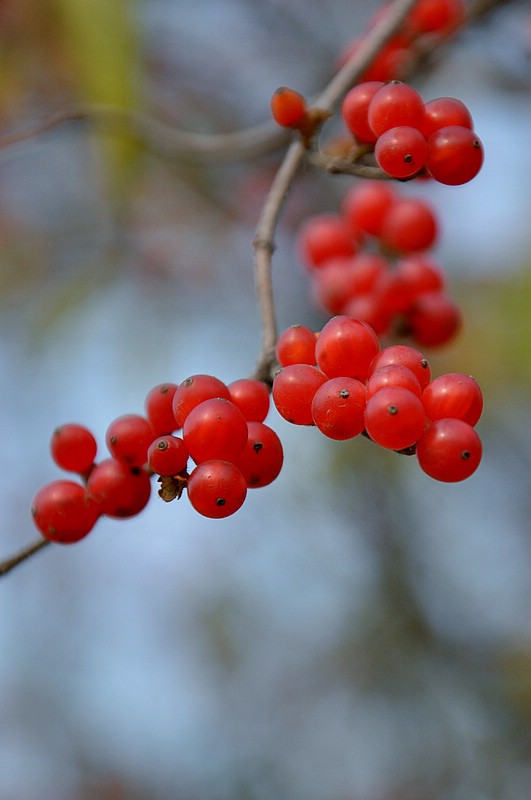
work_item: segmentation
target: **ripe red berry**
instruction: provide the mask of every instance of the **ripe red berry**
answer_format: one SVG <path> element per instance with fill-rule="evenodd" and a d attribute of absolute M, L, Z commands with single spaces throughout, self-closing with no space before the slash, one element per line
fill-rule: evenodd
<path fill-rule="evenodd" d="M 406 367 L 414 373 L 418 380 L 422 390 L 426 387 L 430 380 L 431 376 L 431 370 L 429 362 L 421 351 L 413 347 L 406 345 L 397 344 L 386 347 L 379 352 L 370 365 L 370 375 L 377 369 L 390 364 L 399 364 Z"/>
<path fill-rule="evenodd" d="M 273 117 L 278 124 L 284 127 L 295 128 L 299 126 L 305 119 L 308 111 L 306 100 L 301 94 L 294 90 L 287 87 L 280 87 L 274 93 L 271 99 L 271 109 Z"/>
<path fill-rule="evenodd" d="M 390 363 L 373 371 L 367 380 L 366 387 L 366 395 L 368 399 L 380 389 L 391 386 L 398 386 L 406 388 L 421 398 L 422 392 L 420 384 L 416 376 L 410 369 L 403 365 L 398 363 Z"/>
<path fill-rule="evenodd" d="M 415 36 L 429 33 L 446 34 L 459 26 L 463 21 L 465 14 L 465 6 L 462 0 L 420 0 L 414 7 L 407 17 L 407 29 Z"/>
<path fill-rule="evenodd" d="M 376 140 L 375 151 L 375 158 L 381 169 L 393 178 L 402 179 L 409 178 L 415 175 L 424 167 L 428 151 L 428 146 L 425 138 L 418 128 L 403 125 L 388 129 Z"/>
<path fill-rule="evenodd" d="M 420 129 L 424 119 L 424 103 L 419 93 L 412 87 L 400 81 L 392 80 L 387 83 L 376 92 L 371 99 L 368 106 L 368 123 L 374 134 L 378 137 L 391 128 L 398 126 L 408 126 Z"/>
<path fill-rule="evenodd" d="M 31 510 L 34 523 L 43 536 L 52 541 L 66 544 L 76 542 L 85 537 L 93 528 L 99 516 L 99 510 L 89 496 L 85 487 L 72 481 L 64 480 L 56 480 L 41 487 L 34 496 L 32 503 Z"/>
<path fill-rule="evenodd" d="M 462 322 L 462 316 L 459 307 L 444 292 L 427 292 L 418 296 L 414 304 L 408 313 L 407 320 L 410 335 L 421 347 L 434 347 L 446 344 L 456 336 L 461 328 Z"/>
<path fill-rule="evenodd" d="M 392 450 L 401 450 L 411 447 L 417 442 L 425 427 L 425 411 L 421 400 L 416 393 L 400 386 L 389 386 L 378 391 L 367 400 L 364 417 L 366 430 L 371 439 L 379 445 Z"/>
<path fill-rule="evenodd" d="M 190 410 L 205 400 L 218 397 L 222 397 L 229 400 L 230 398 L 230 393 L 228 388 L 224 382 L 214 376 L 203 374 L 195 374 L 185 379 L 177 388 L 174 394 L 172 405 L 175 421 L 176 429 L 181 429 Z"/>
<path fill-rule="evenodd" d="M 309 364 L 293 364 L 280 369 L 275 376 L 272 389 L 272 396 L 276 409 L 282 417 L 293 424 L 302 425 L 313 425 L 311 406 L 315 393 L 320 386 L 327 380 L 327 376 L 319 369 Z"/>
<path fill-rule="evenodd" d="M 293 364 L 315 364 L 315 354 L 316 334 L 309 328 L 299 324 L 295 324 L 283 331 L 278 338 L 276 345 L 276 356 L 281 366 L 284 367 Z"/>
<path fill-rule="evenodd" d="M 458 125 L 451 125 L 437 130 L 428 139 L 428 152 L 426 160 L 427 169 L 434 179 L 446 185 L 460 185 L 468 182 L 474 178 L 480 170 L 483 163 L 484 155 L 483 146 L 477 134 L 468 128 Z"/>
<path fill-rule="evenodd" d="M 238 407 L 233 403 L 225 398 L 212 398 L 202 402 L 191 410 L 185 419 L 182 433 L 185 445 L 196 464 L 204 461 L 216 459 L 231 461 L 239 456 L 246 444 L 248 432 L 246 419 Z"/>
<path fill-rule="evenodd" d="M 231 401 L 239 408 L 247 421 L 256 421 L 263 422 L 269 412 L 270 402 L 269 390 L 266 384 L 256 379 L 250 378 L 243 378 L 232 382 L 228 386 Z"/>
<path fill-rule="evenodd" d="M 365 322 L 342 315 L 338 315 L 329 320 L 323 327 L 317 340 L 316 347 L 316 353 L 317 365 L 328 378 L 337 377 L 352 377 L 362 381 L 366 379 L 370 363 L 379 350 L 379 341 L 372 328 Z"/>
<path fill-rule="evenodd" d="M 462 420 L 470 425 L 475 426 L 480 418 L 483 407 L 483 398 L 481 390 L 477 382 L 472 376 L 459 373 L 446 373 L 435 378 L 427 385 L 423 392 L 422 399 L 427 416 L 433 421 L 445 418 L 454 418 Z"/>
<path fill-rule="evenodd" d="M 364 412 L 366 403 L 365 392 L 365 385 L 360 381 L 354 378 L 344 377 L 336 377 L 325 382 L 316 392 L 312 402 L 312 414 L 314 423 L 321 432 L 328 437 L 335 440 L 345 440 L 355 437 L 364 430 Z"/>
<path fill-rule="evenodd" d="M 383 220 L 395 201 L 397 195 L 388 183 L 381 181 L 364 181 L 353 186 L 344 197 L 342 205 L 342 213 L 344 218 L 354 230 L 359 230 L 374 236 L 380 236 Z"/>
<path fill-rule="evenodd" d="M 151 485 L 150 476 L 144 468 L 138 467 L 130 467 L 124 462 L 114 458 L 109 458 L 102 461 L 93 468 L 87 482 L 87 492 L 97 506 L 99 513 L 110 517 L 123 518 L 136 515 L 147 505 L 151 492 Z"/>
<path fill-rule="evenodd" d="M 399 253 L 409 253 L 425 250 L 433 246 L 436 240 L 438 232 L 437 220 L 434 212 L 429 204 L 421 198 L 401 197 L 393 204 L 384 217 L 380 234 L 382 244 L 390 250 Z"/>
<path fill-rule="evenodd" d="M 222 460 L 210 460 L 203 462 L 194 468 L 188 480 L 187 489 L 190 502 L 194 509 L 204 516 L 211 518 L 223 518 L 234 514 L 243 504 L 247 491 L 247 485 L 244 477 L 240 469 L 232 463 Z"/>
<path fill-rule="evenodd" d="M 173 398 L 178 385 L 171 383 L 162 383 L 152 388 L 146 396 L 144 403 L 144 407 L 146 415 L 153 428 L 156 435 L 159 436 L 172 433 L 176 428 L 176 423 L 172 408 Z"/>
<path fill-rule="evenodd" d="M 248 438 L 244 449 L 234 464 L 239 468 L 245 479 L 248 488 L 259 488 L 270 484 L 279 475 L 283 462 L 283 450 L 281 442 L 276 432 L 262 422 L 250 421 L 248 425 Z"/>
<path fill-rule="evenodd" d="M 346 126 L 351 133 L 361 142 L 368 143 L 372 143 L 376 141 L 377 137 L 368 124 L 368 105 L 374 94 L 384 85 L 383 81 L 365 81 L 354 86 L 344 97 L 341 108 L 341 113 Z"/>
<path fill-rule="evenodd" d="M 301 260 L 307 268 L 312 269 L 320 266 L 331 258 L 352 256 L 357 251 L 358 246 L 352 230 L 341 217 L 327 214 L 310 217 L 300 228 L 298 236 L 298 249 Z"/>
<path fill-rule="evenodd" d="M 147 451 L 155 436 L 154 430 L 149 422 L 145 417 L 134 414 L 128 414 L 117 418 L 111 422 L 106 431 L 106 443 L 112 456 L 126 463 L 130 466 L 141 466 L 147 463 Z"/>
<path fill-rule="evenodd" d="M 421 131 L 427 139 L 436 131 L 444 127 L 457 125 L 471 129 L 473 129 L 473 122 L 472 117 L 468 108 L 461 100 L 451 97 L 441 97 L 428 101 L 425 105 L 424 119 Z"/>
<path fill-rule="evenodd" d="M 426 474 L 437 480 L 445 482 L 454 482 L 461 481 L 471 476 L 479 466 L 482 455 L 482 446 L 480 438 L 474 428 L 463 420 L 450 418 L 436 420 L 428 427 L 418 441 L 416 447 L 416 454 L 419 465 Z"/>
<path fill-rule="evenodd" d="M 186 468 L 189 456 L 187 448 L 182 438 L 169 434 L 158 438 L 152 442 L 148 450 L 148 467 L 152 472 L 161 476 L 173 476 L 183 472 Z"/>
<path fill-rule="evenodd" d="M 86 474 L 94 462 L 97 450 L 97 445 L 95 437 L 85 426 L 75 423 L 66 423 L 55 429 L 50 442 L 51 455 L 56 464 L 63 469 L 80 474 Z"/>

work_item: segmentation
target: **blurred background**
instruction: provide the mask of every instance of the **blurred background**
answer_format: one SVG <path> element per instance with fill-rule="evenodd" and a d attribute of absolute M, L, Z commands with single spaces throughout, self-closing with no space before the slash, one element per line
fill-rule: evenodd
<path fill-rule="evenodd" d="M 196 515 L 185 500 L 166 504 L 154 496 L 144 513 L 129 521 L 101 520 L 92 534 L 76 546 L 50 546 L 0 580 L 0 798 L 6 800 L 527 800 L 531 791 L 531 549 L 530 543 L 531 227 L 531 19 L 527 2 L 511 2 L 456 38 L 414 82 L 425 98 L 454 95 L 468 103 L 487 154 L 485 166 L 473 183 L 460 187 L 408 183 L 402 191 L 427 197 L 439 211 L 442 233 L 437 250 L 465 316 L 465 328 L 456 343 L 430 356 L 433 372 L 473 372 L 485 392 L 486 409 L 478 428 L 485 447 L 479 472 L 461 485 L 438 484 L 421 473 L 413 459 L 396 456 L 361 440 L 335 444 L 313 429 L 295 429 L 271 411 L 270 422 L 285 443 L 285 468 L 273 485 L 251 492 L 237 515 L 217 522 Z M 0 405 L 3 475 L 0 483 L 1 559 L 38 538 L 30 517 L 30 500 L 41 484 L 60 476 L 47 451 L 51 431 L 62 422 L 83 422 L 103 441 L 106 427 L 116 415 L 141 412 L 150 387 L 203 371 L 229 381 L 252 373 L 261 346 L 250 248 L 258 213 L 283 150 L 248 158 L 196 160 L 185 153 L 165 153 L 119 129 L 103 132 L 87 121 L 72 121 L 0 150 Z M 340 51 L 361 32 L 377 5 L 371 2 L 276 0 L 149 0 L 3 0 L 0 6 L 0 138 L 48 119 L 74 102 L 94 102 L 138 110 L 179 129 L 204 133 L 229 132 L 267 121 L 271 93 L 285 83 L 312 97 L 329 81 Z M 299 322 L 319 328 L 325 320 L 310 301 L 309 280 L 295 256 L 294 235 L 308 214 L 335 210 L 353 179 L 307 171 L 301 176 L 286 205 L 274 255 L 274 284 L 280 328 Z"/>

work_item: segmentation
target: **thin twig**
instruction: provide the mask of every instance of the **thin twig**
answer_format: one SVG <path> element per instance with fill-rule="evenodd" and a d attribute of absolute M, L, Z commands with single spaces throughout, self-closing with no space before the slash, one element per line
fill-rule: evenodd
<path fill-rule="evenodd" d="M 302 141 L 297 140 L 291 144 L 269 190 L 260 214 L 253 244 L 255 256 L 255 281 L 262 325 L 262 346 L 254 376 L 270 383 L 275 362 L 275 346 L 277 338 L 277 328 L 271 272 L 275 232 L 284 202 L 295 178 L 305 161 L 306 149 Z M 365 72 L 381 49 L 400 27 L 409 12 L 418 0 L 397 0 L 384 18 L 365 38 L 355 54 L 335 75 L 314 103 L 316 108 L 331 112 L 344 94 Z"/>
<path fill-rule="evenodd" d="M 0 577 L 4 575 L 51 543 L 51 541 L 44 538 L 40 538 L 22 550 L 14 556 L 0 563 Z"/>

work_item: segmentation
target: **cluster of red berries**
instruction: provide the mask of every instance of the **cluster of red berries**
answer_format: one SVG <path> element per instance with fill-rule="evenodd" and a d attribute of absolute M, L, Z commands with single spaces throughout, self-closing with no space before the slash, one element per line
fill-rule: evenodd
<path fill-rule="evenodd" d="M 465 18 L 466 9 L 463 0 L 419 0 L 406 17 L 400 29 L 380 51 L 362 77 L 362 81 L 379 80 L 386 81 L 400 77 L 409 70 L 416 46 L 423 41 L 436 42 L 447 38 L 461 26 Z M 385 3 L 374 14 L 369 21 L 365 32 L 348 44 L 341 54 L 337 65 L 341 66 L 353 56 L 363 44 L 367 34 L 371 32 L 375 25 L 383 19 L 393 4 Z"/>
<path fill-rule="evenodd" d="M 482 453 L 481 441 L 474 427 L 482 414 L 483 402 L 480 387 L 472 376 L 456 373 L 444 374 L 432 380 L 429 362 L 423 353 L 414 347 L 400 344 L 381 348 L 376 334 L 366 322 L 339 314 L 328 321 L 318 335 L 305 326 L 291 326 L 280 336 L 277 345 L 277 357 L 281 366 L 274 379 L 272 394 L 275 405 L 281 416 L 293 424 L 313 425 L 332 440 L 347 440 L 364 433 L 378 445 L 396 451 L 416 455 L 420 467 L 429 476 L 440 481 L 455 482 L 468 478 L 479 466 Z"/>
<path fill-rule="evenodd" d="M 398 179 L 409 179 L 424 173 L 445 185 L 458 185 L 466 183 L 476 176 L 483 164 L 483 145 L 474 130 L 470 111 L 462 101 L 451 97 L 442 97 L 434 99 L 425 104 L 420 94 L 412 87 L 398 80 L 385 83 L 381 81 L 369 81 L 357 84 L 345 95 L 342 105 L 342 117 L 346 126 L 358 142 L 374 149 L 374 156 L 379 167 L 390 177 Z"/>
<path fill-rule="evenodd" d="M 186 489 L 191 505 L 204 516 L 218 518 L 229 516 L 239 509 L 245 500 L 247 489 L 265 486 L 278 477 L 283 461 L 283 448 L 277 435 L 264 421 L 269 411 L 270 399 L 268 387 L 259 380 L 244 378 L 227 385 L 215 376 L 199 374 L 188 378 L 179 385 L 166 383 L 153 387 L 145 398 L 145 415 L 129 414 L 117 418 L 109 424 L 105 437 L 110 456 L 96 462 L 97 442 L 91 431 L 77 423 L 66 424 L 54 430 L 50 445 L 52 457 L 59 467 L 78 476 L 78 481 L 60 479 L 45 485 L 36 494 L 32 503 L 32 517 L 41 534 L 52 541 L 67 543 L 78 541 L 88 534 L 101 516 L 124 518 L 138 514 L 146 505 L 151 495 L 151 477 L 158 474 L 161 485 L 159 493 L 164 500 L 176 499 Z"/>
<path fill-rule="evenodd" d="M 434 245 L 438 234 L 437 218 L 431 206 L 422 198 L 400 196 L 391 184 L 381 181 L 361 181 L 345 194 L 340 213 L 317 215 L 306 220 L 299 230 L 298 239 L 299 256 L 311 275 L 314 301 L 329 314 L 344 314 L 367 321 L 379 336 L 391 333 L 408 336 L 423 348 L 446 344 L 457 334 L 461 325 L 461 314 L 455 302 L 448 296 L 443 268 L 427 251 Z"/>

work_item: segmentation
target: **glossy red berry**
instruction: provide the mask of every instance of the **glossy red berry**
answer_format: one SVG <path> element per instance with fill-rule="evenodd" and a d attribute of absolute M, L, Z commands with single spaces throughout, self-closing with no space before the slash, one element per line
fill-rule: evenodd
<path fill-rule="evenodd" d="M 248 425 L 248 438 L 244 450 L 236 460 L 235 463 L 244 476 L 248 488 L 259 488 L 270 484 L 280 473 L 283 463 L 284 456 L 281 442 L 276 432 L 262 422 L 250 421 Z"/>
<path fill-rule="evenodd" d="M 50 442 L 50 450 L 53 459 L 58 466 L 65 470 L 84 475 L 88 472 L 94 462 L 97 450 L 97 442 L 92 432 L 82 425 L 75 423 L 66 423 L 55 429 Z"/>
<path fill-rule="evenodd" d="M 305 98 L 299 92 L 287 87 L 280 87 L 274 93 L 271 99 L 271 109 L 273 117 L 278 124 L 284 127 L 292 128 L 296 128 L 305 120 L 308 110 Z"/>
<path fill-rule="evenodd" d="M 228 386 L 231 401 L 239 408 L 247 421 L 254 421 L 263 422 L 269 412 L 270 402 L 270 396 L 268 386 L 263 382 L 253 378 L 243 378 L 232 382 Z"/>
<path fill-rule="evenodd" d="M 365 81 L 354 86 L 345 96 L 342 103 L 341 110 L 342 117 L 345 124 L 348 129 L 360 142 L 367 143 L 372 143 L 376 141 L 377 137 L 369 125 L 368 120 L 368 105 L 374 94 L 385 84 L 381 81 Z"/>
<path fill-rule="evenodd" d="M 418 128 L 403 125 L 388 129 L 377 140 L 374 153 L 378 166 L 391 177 L 399 179 L 404 179 L 412 177 L 422 170 L 426 161 L 428 150 L 428 146 L 425 138 Z"/>
<path fill-rule="evenodd" d="M 335 440 L 344 440 L 352 438 L 360 434 L 364 428 L 364 412 L 366 403 L 365 386 L 362 382 L 354 378 L 344 377 L 336 377 L 325 382 L 316 392 L 312 402 L 312 414 L 315 426 L 326 436 Z"/>
<path fill-rule="evenodd" d="M 117 418 L 111 422 L 106 431 L 106 442 L 111 455 L 119 460 L 123 461 L 130 466 L 141 466 L 147 463 L 147 451 L 155 436 L 154 430 L 149 422 L 145 417 L 134 414 L 128 414 Z"/>
<path fill-rule="evenodd" d="M 295 324 L 284 330 L 278 338 L 276 345 L 276 356 L 281 366 L 284 367 L 293 364 L 315 364 L 315 352 L 316 336 L 313 330 L 305 326 L 299 324 Z"/>
<path fill-rule="evenodd" d="M 351 188 L 344 197 L 342 204 L 342 213 L 344 218 L 354 230 L 360 230 L 373 236 L 380 236 L 383 220 L 395 201 L 396 195 L 392 187 L 384 181 L 362 181 Z"/>
<path fill-rule="evenodd" d="M 317 367 L 307 364 L 293 364 L 280 369 L 275 376 L 272 389 L 272 396 L 276 409 L 282 417 L 293 424 L 302 425 L 314 425 L 311 408 L 314 395 L 318 388 L 327 380 L 327 376 Z"/>
<path fill-rule="evenodd" d="M 186 447 L 196 464 L 208 460 L 217 459 L 231 461 L 240 455 L 246 443 L 248 431 L 246 419 L 238 407 L 229 400 L 222 398 L 211 398 L 194 407 L 187 416 L 184 422 L 182 434 Z"/>
<path fill-rule="evenodd" d="M 437 130 L 427 139 L 428 147 L 426 165 L 429 172 L 434 179 L 446 185 L 460 185 L 468 182 L 474 178 L 480 170 L 484 159 L 484 154 L 482 142 L 474 131 L 459 125 L 451 125 Z"/>
<path fill-rule="evenodd" d="M 424 103 L 420 94 L 412 87 L 400 81 L 392 80 L 387 83 L 376 92 L 371 99 L 368 106 L 368 123 L 374 134 L 378 137 L 391 128 L 398 126 L 407 126 L 420 129 L 424 119 Z"/>
<path fill-rule="evenodd" d="M 366 430 L 371 439 L 379 445 L 392 450 L 403 450 L 413 446 L 417 442 L 425 427 L 425 411 L 420 397 L 414 392 L 399 386 L 389 386 L 378 391 L 367 400 L 364 417 Z"/>
<path fill-rule="evenodd" d="M 108 458 L 97 464 L 91 472 L 87 482 L 87 492 L 96 505 L 100 513 L 110 517 L 123 518 L 134 516 L 144 509 L 149 500 L 151 492 L 151 483 L 149 473 L 143 467 L 130 467 L 124 462 L 114 458 Z"/>
<path fill-rule="evenodd" d="M 148 450 L 148 468 L 154 473 L 163 476 L 173 476 L 183 472 L 186 468 L 189 456 L 188 450 L 182 438 L 169 434 L 158 438 L 153 441 Z"/>
<path fill-rule="evenodd" d="M 194 509 L 204 516 L 211 518 L 223 518 L 234 514 L 243 504 L 247 491 L 246 481 L 240 469 L 232 463 L 222 460 L 211 460 L 203 462 L 194 468 L 188 480 L 187 489 L 190 502 Z"/>
<path fill-rule="evenodd" d="M 422 390 L 427 386 L 431 378 L 431 368 L 428 360 L 422 352 L 415 348 L 408 345 L 397 344 L 386 347 L 379 352 L 370 365 L 370 374 L 372 374 L 375 370 L 390 364 L 398 364 L 406 367 L 414 373 L 418 380 Z"/>
<path fill-rule="evenodd" d="M 84 486 L 69 480 L 56 480 L 41 487 L 34 496 L 31 507 L 33 520 L 40 533 L 49 540 L 65 544 L 76 542 L 85 537 L 93 528 L 99 516 L 99 511 L 88 494 Z"/>
<path fill-rule="evenodd" d="M 446 373 L 435 378 L 427 385 L 423 392 L 422 399 L 427 416 L 433 421 L 445 418 L 453 418 L 460 419 L 473 426 L 479 421 L 483 407 L 483 396 L 478 383 L 472 376 L 459 373 Z"/>
<path fill-rule="evenodd" d="M 175 420 L 176 429 L 181 429 L 189 412 L 197 405 L 205 400 L 220 397 L 230 400 L 230 393 L 226 384 L 216 377 L 208 374 L 196 374 L 187 378 L 179 384 L 173 396 L 172 407 Z"/>
<path fill-rule="evenodd" d="M 172 404 L 177 385 L 173 383 L 163 383 L 157 385 L 150 390 L 146 396 L 144 403 L 144 407 L 146 415 L 156 435 L 159 436 L 172 433 L 176 428 L 176 422 L 174 417 Z"/>
<path fill-rule="evenodd" d="M 359 248 L 354 234 L 352 230 L 341 217 L 330 214 L 324 214 L 309 218 L 300 228 L 298 236 L 298 249 L 301 260 L 307 268 L 312 269 L 320 266 L 332 258 L 352 256 Z"/>
<path fill-rule="evenodd" d="M 440 97 L 429 101 L 425 105 L 425 109 L 424 118 L 421 130 L 425 137 L 428 138 L 436 131 L 444 127 L 458 125 L 466 128 L 473 129 L 473 121 L 469 110 L 465 103 L 456 98 L 450 97 Z"/>
<path fill-rule="evenodd" d="M 380 234 L 381 243 L 388 249 L 397 253 L 405 253 L 417 252 L 428 249 L 434 245 L 438 234 L 438 227 L 435 214 L 430 205 L 422 198 L 402 197 L 396 200 L 383 219 Z"/>
<path fill-rule="evenodd" d="M 317 364 L 320 369 L 328 378 L 339 377 L 351 377 L 363 381 L 367 378 L 370 363 L 379 351 L 379 341 L 372 328 L 366 323 L 358 319 L 352 319 L 344 315 L 339 315 L 328 321 L 323 327 L 317 340 L 316 347 L 316 354 Z"/>
<path fill-rule="evenodd" d="M 422 392 L 420 384 L 416 376 L 410 369 L 403 365 L 398 363 L 391 363 L 373 371 L 367 380 L 366 387 L 366 395 L 368 399 L 380 389 L 383 388 L 397 386 L 408 389 L 421 398 Z"/>
<path fill-rule="evenodd" d="M 416 454 L 419 465 L 426 474 L 437 480 L 445 482 L 455 482 L 464 480 L 469 477 L 477 470 L 482 458 L 482 446 L 480 438 L 474 428 L 463 420 L 450 418 L 436 420 L 428 427 L 418 441 L 416 447 Z"/>

